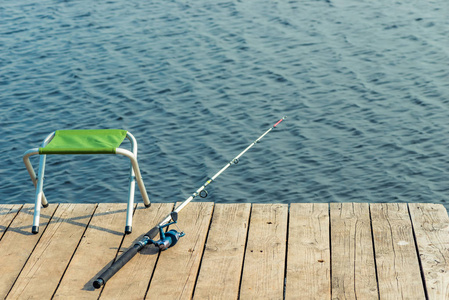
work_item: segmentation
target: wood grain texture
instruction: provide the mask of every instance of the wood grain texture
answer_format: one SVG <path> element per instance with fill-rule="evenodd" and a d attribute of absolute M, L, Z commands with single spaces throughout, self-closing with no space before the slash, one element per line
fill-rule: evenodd
<path fill-rule="evenodd" d="M 115 204 L 107 203 L 103 203 L 98 205 L 86 231 L 63 277 L 55 294 L 54 299 L 67 299 L 74 295 L 78 298 L 87 299 L 97 299 L 101 290 L 95 290 L 92 284 L 96 277 L 97 272 L 110 263 L 115 257 L 124 235 L 123 229 L 126 217 L 126 203 Z"/>
<path fill-rule="evenodd" d="M 152 245 L 144 248 L 107 282 L 101 294 L 101 299 L 144 299 L 148 288 L 151 277 L 159 255 L 159 249 Z M 170 203 L 163 204 L 157 203 L 153 203 L 150 208 L 145 208 L 143 204 L 139 204 L 133 217 L 133 232 L 125 237 L 119 255 L 126 251 L 138 241 L 141 240 L 146 233 L 172 211 L 174 204 Z M 101 274 L 105 269 L 98 273 Z"/>
<path fill-rule="evenodd" d="M 409 204 L 409 207 L 416 238 L 428 295 L 428 299 L 449 299 L 449 218 L 446 210 L 443 205 L 435 204 Z"/>
<path fill-rule="evenodd" d="M 1 204 L 0 207 L 0 242 L 4 233 L 10 224 L 22 207 L 24 205 L 22 205 Z"/>
<path fill-rule="evenodd" d="M 331 230 L 331 247 L 332 299 L 378 299 L 378 293 L 371 231 L 369 209 L 368 203 L 330 203 Z"/>
<path fill-rule="evenodd" d="M 154 274 L 147 295 L 147 299 L 176 299 L 189 299 L 192 297 L 195 283 L 201 260 L 213 210 L 213 203 L 208 203 L 192 202 L 179 213 L 178 225 L 181 230 L 185 231 L 186 235 L 180 239 L 176 246 L 168 249 L 160 254 Z"/>
<path fill-rule="evenodd" d="M 56 204 L 51 204 L 46 208 L 41 211 L 40 225 L 40 230 L 38 234 L 31 234 L 31 227 L 33 220 L 34 205 L 30 204 L 25 204 L 8 228 L 4 235 L 0 244 L 0 268 L 1 272 L 0 289 L 0 299 L 4 299 L 8 293 L 34 249 L 58 205 Z"/>
<path fill-rule="evenodd" d="M 239 295 L 239 287 L 248 228 L 249 217 L 251 209 L 251 204 L 248 203 L 244 204 L 216 204 L 207 241 L 195 290 L 194 299 L 237 299 Z"/>
<path fill-rule="evenodd" d="M 414 238 L 409 214 L 407 204 L 379 203 L 370 205 L 376 262 L 377 268 L 378 282 L 380 299 L 424 299 L 425 296 Z"/>
<path fill-rule="evenodd" d="M 95 209 L 96 205 L 90 204 L 60 204 L 36 247 L 33 251 L 30 257 L 13 287 L 7 299 L 50 299 L 55 291 L 66 268 L 78 244 Z"/>
<path fill-rule="evenodd" d="M 305 204 L 280 204 L 231 204 L 191 203 L 179 213 L 179 227 L 187 233 L 174 247 L 160 253 L 153 247 L 147 247 L 133 258 L 125 267 L 111 278 L 101 292 L 91 289 L 92 281 L 109 265 L 119 252 L 123 252 L 169 213 L 175 205 L 169 204 L 154 204 L 148 210 L 139 205 L 134 214 L 133 234 L 125 236 L 122 243 L 125 208 L 123 204 L 52 204 L 48 208 L 42 209 L 39 235 L 31 234 L 34 205 L 26 204 L 18 211 L 3 204 L 0 216 L 6 229 L 0 242 L 0 298 L 15 299 L 85 299 L 93 298 L 108 299 L 189 299 L 193 297 L 197 299 L 283 299 L 361 299 L 449 299 L 449 218 L 443 205 L 427 204 L 365 204 L 359 203 Z"/>
<path fill-rule="evenodd" d="M 330 299 L 331 295 L 330 268 L 330 252 L 329 211 L 328 204 L 323 203 L 319 204 L 299 204 L 295 203 L 290 205 L 287 268 L 286 290 L 285 299 Z"/>
<path fill-rule="evenodd" d="M 285 262 L 286 256 L 287 232 L 288 206 L 284 204 L 253 204 L 251 213 L 250 224 L 241 284 L 241 299 L 283 299 Z"/>

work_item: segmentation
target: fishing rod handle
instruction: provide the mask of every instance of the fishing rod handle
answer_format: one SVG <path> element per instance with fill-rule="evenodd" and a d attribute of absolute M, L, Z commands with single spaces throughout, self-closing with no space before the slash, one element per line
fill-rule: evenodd
<path fill-rule="evenodd" d="M 143 236 L 146 237 L 151 240 L 155 238 L 159 232 L 159 226 L 156 226 L 154 227 Z"/>
<path fill-rule="evenodd" d="M 112 276 L 116 273 L 131 259 L 143 248 L 143 244 L 136 243 L 134 246 L 121 255 L 117 261 L 116 261 L 104 272 L 93 282 L 93 286 L 97 289 L 104 285 Z"/>

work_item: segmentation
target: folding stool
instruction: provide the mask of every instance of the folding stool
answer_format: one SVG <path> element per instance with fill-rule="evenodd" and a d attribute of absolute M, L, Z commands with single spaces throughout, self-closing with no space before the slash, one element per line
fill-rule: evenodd
<path fill-rule="evenodd" d="M 43 192 L 43 183 L 46 159 L 46 155 L 63 154 L 118 154 L 123 155 L 129 158 L 131 162 L 130 170 L 129 191 L 126 220 L 125 233 L 131 233 L 132 229 L 132 218 L 134 202 L 135 182 L 137 181 L 145 206 L 149 207 L 151 204 L 146 191 L 141 175 L 137 160 L 137 142 L 133 135 L 125 130 L 111 129 L 100 129 L 96 130 L 58 130 L 48 135 L 43 142 L 40 148 L 34 148 L 29 150 L 24 153 L 23 160 L 36 189 L 35 200 L 35 206 L 32 231 L 35 235 L 39 230 L 39 221 L 41 205 L 44 207 L 48 207 L 48 202 Z M 40 155 L 38 175 L 37 178 L 29 158 L 34 155 Z M 131 151 L 119 147 L 125 138 L 129 139 L 131 143 Z"/>

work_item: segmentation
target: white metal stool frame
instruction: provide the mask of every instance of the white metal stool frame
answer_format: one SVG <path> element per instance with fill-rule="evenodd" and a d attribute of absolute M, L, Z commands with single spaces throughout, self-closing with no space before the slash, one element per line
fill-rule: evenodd
<path fill-rule="evenodd" d="M 46 159 L 46 154 L 39 154 L 39 148 L 32 148 L 24 153 L 23 160 L 27 170 L 36 189 L 35 200 L 35 206 L 32 230 L 32 233 L 37 234 L 39 230 L 39 223 L 41 204 L 44 208 L 48 206 L 48 202 L 43 191 L 43 183 Z M 150 207 L 151 204 L 141 175 L 137 160 L 137 142 L 133 135 L 129 132 L 127 132 L 126 136 L 131 142 L 131 151 L 121 148 L 116 148 L 116 153 L 125 156 L 129 158 L 131 163 L 130 166 L 129 192 L 127 210 L 125 232 L 127 234 L 132 232 L 132 218 L 134 205 L 135 187 L 136 179 L 144 202 L 145 207 Z M 34 155 L 40 155 L 38 175 L 37 178 L 29 158 Z M 51 132 L 44 140 L 41 146 L 43 148 L 48 145 L 55 135 L 55 132 Z"/>

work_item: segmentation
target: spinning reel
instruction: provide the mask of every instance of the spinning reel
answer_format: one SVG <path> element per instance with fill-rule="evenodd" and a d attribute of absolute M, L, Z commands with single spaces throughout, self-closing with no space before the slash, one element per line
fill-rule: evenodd
<path fill-rule="evenodd" d="M 178 216 L 178 212 L 173 212 L 169 215 L 171 216 L 172 222 L 166 224 L 162 226 L 158 226 L 160 238 L 161 239 L 156 241 L 151 239 L 148 244 L 153 244 L 158 247 L 161 251 L 165 250 L 175 245 L 181 237 L 182 237 L 186 234 L 183 232 L 179 232 L 176 230 L 172 229 L 167 232 L 164 232 L 164 228 L 177 223 Z"/>
<path fill-rule="evenodd" d="M 267 130 L 244 150 L 238 154 L 235 158 L 225 165 L 223 168 L 207 181 L 194 193 L 182 203 L 169 215 L 144 235 L 142 239 L 136 243 L 124 253 L 105 271 L 94 281 L 93 286 L 98 289 L 102 286 L 133 257 L 148 244 L 152 244 L 158 247 L 162 251 L 167 249 L 175 245 L 181 237 L 185 235 L 184 233 L 173 229 L 166 232 L 164 232 L 164 228 L 177 223 L 178 216 L 178 212 L 189 203 L 198 195 L 203 198 L 207 197 L 207 191 L 204 189 L 211 183 L 230 166 L 239 162 L 239 158 L 284 120 L 285 116 L 272 126 L 272 127 Z M 160 240 L 153 240 L 157 235 L 159 232 Z"/>

